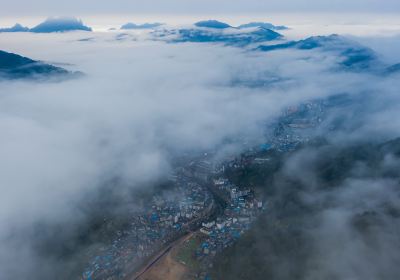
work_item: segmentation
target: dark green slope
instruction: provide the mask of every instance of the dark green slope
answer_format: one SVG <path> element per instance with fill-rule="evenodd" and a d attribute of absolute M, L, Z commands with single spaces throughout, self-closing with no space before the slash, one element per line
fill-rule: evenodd
<path fill-rule="evenodd" d="M 3 51 L 0 50 L 0 79 L 9 79 L 44 78 L 56 77 L 60 78 L 71 77 L 80 75 L 82 73 L 68 71 L 60 67 L 58 67 L 48 64 L 15 54 Z"/>
<path fill-rule="evenodd" d="M 212 279 L 246 280 L 269 279 L 274 280 L 329 279 L 398 279 L 400 269 L 397 265 L 400 259 L 400 187 L 399 183 L 400 151 L 400 139 L 381 144 L 362 144 L 343 147 L 334 147 L 324 144 L 317 147 L 308 146 L 290 155 L 270 154 L 271 160 L 265 164 L 251 164 L 239 170 L 228 170 L 227 175 L 238 185 L 253 185 L 268 200 L 266 212 L 243 237 L 232 247 L 219 256 L 213 269 Z"/>

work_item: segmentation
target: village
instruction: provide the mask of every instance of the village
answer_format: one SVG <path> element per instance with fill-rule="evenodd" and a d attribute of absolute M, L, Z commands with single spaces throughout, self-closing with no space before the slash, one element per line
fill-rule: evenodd
<path fill-rule="evenodd" d="M 94 279 L 124 279 L 128 274 L 132 270 L 142 263 L 165 245 L 174 240 L 189 230 L 194 224 L 199 223 L 203 216 L 208 214 L 213 207 L 213 201 L 210 193 L 203 187 L 199 184 L 182 179 L 176 182 L 176 188 L 172 193 L 175 195 L 163 196 L 155 195 L 152 200 L 152 205 L 143 213 L 132 213 L 129 228 L 117 232 L 117 237 L 109 247 L 105 245 L 98 249 L 82 275 L 81 279 L 87 280 Z"/>
<path fill-rule="evenodd" d="M 175 257 L 176 261 L 189 268 L 190 272 L 186 279 L 210 279 L 208 272 L 212 267 L 215 256 L 231 245 L 245 233 L 261 213 L 267 210 L 267 202 L 258 197 L 249 186 L 235 186 L 224 175 L 225 167 L 239 169 L 251 163 L 263 164 L 269 161 L 269 157 L 259 157 L 260 152 L 266 152 L 273 149 L 279 152 L 287 152 L 294 149 L 298 145 L 308 141 L 307 130 L 316 126 L 322 121 L 325 105 L 320 102 L 314 101 L 295 107 L 289 107 L 273 126 L 273 133 L 264 144 L 255 149 L 251 148 L 242 153 L 241 157 L 235 157 L 218 164 L 212 162 L 211 155 L 206 153 L 189 161 L 185 165 L 176 167 L 169 179 L 175 186 L 169 195 L 154 195 L 151 203 L 144 211 L 132 213 L 129 227 L 117 232 L 117 237 L 113 240 L 111 245 L 104 245 L 92 252 L 92 257 L 80 279 L 84 280 L 103 279 L 107 280 L 120 279 L 126 279 L 169 244 L 190 233 L 191 237 L 180 248 Z"/>
<path fill-rule="evenodd" d="M 261 212 L 266 210 L 266 203 L 255 197 L 254 192 L 249 189 L 240 189 L 236 186 L 232 185 L 226 178 L 213 179 L 213 186 L 221 195 L 226 200 L 227 205 L 222 214 L 216 218 L 202 223 L 202 227 L 194 237 L 197 241 L 198 245 L 192 253 L 191 256 L 198 264 L 193 271 L 192 276 L 193 279 L 211 279 L 207 272 L 212 268 L 214 257 L 228 247 L 234 244 L 234 242 L 250 228 L 252 222 L 254 222 Z M 184 264 L 186 264 L 184 260 L 179 260 Z M 190 243 L 190 239 L 186 242 Z"/>

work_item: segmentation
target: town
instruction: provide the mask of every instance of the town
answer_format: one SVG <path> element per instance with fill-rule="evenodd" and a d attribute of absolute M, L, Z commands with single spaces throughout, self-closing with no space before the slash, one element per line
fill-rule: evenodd
<path fill-rule="evenodd" d="M 262 211 L 268 211 L 268 201 L 264 201 L 248 186 L 237 186 L 231 183 L 224 174 L 226 168 L 239 169 L 250 163 L 262 164 L 269 161 L 269 157 L 259 157 L 260 153 L 275 150 L 279 152 L 287 152 L 295 149 L 297 145 L 308 141 L 309 130 L 314 128 L 322 122 L 327 109 L 333 105 L 326 101 L 315 100 L 298 106 L 293 106 L 286 109 L 274 124 L 266 125 L 266 141 L 257 148 L 252 147 L 245 150 L 240 157 L 233 157 L 217 164 L 212 161 L 212 153 L 206 153 L 186 161 L 183 165 L 177 166 L 169 179 L 174 186 L 168 195 L 154 195 L 150 204 L 145 206 L 141 211 L 132 212 L 129 227 L 117 232 L 117 236 L 111 244 L 101 246 L 88 253 L 92 257 L 81 276 L 80 280 L 107 279 L 130 279 L 135 272 L 152 260 L 163 248 L 182 237 L 191 234 L 176 255 L 176 260 L 189 268 L 190 273 L 184 277 L 188 279 L 211 279 L 208 272 L 212 267 L 215 256 L 231 245 L 247 231 Z"/>

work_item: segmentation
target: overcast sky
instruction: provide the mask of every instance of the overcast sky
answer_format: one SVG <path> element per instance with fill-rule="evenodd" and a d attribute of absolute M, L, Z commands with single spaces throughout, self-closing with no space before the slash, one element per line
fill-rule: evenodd
<path fill-rule="evenodd" d="M 32 16 L 55 15 L 67 15 L 110 14 L 136 14 L 141 13 L 154 14 L 230 14 L 286 12 L 342 12 L 361 13 L 388 12 L 395 13 L 400 12 L 400 0 L 280 0 L 170 0 L 116 0 L 112 1 L 96 0 L 71 0 L 67 1 L 57 0 L 28 0 L 18 1 L 0 0 L 1 7 L 0 11 L 0 15 L 10 17 L 15 16 L 19 17 L 27 15 Z"/>

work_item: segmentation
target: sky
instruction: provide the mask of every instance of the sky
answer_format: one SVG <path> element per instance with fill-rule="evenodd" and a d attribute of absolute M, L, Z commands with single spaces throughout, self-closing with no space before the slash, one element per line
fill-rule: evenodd
<path fill-rule="evenodd" d="M 20 1 L 12 1 L 2 0 L 0 15 L 25 15 L 62 14 L 66 13 L 79 14 L 91 14 L 130 13 L 135 14 L 139 13 L 156 14 L 195 14 L 204 13 L 208 14 L 223 13 L 259 13 L 282 12 L 350 12 L 354 13 L 363 12 L 371 13 L 378 12 L 400 12 L 400 3 L 396 0 L 355 0 L 351 1 L 345 0 L 252 0 L 237 0 L 233 1 L 227 0 L 205 0 L 201 1 L 187 0 L 172 0 L 168 1 L 160 0 L 145 1 L 141 0 L 128 0 L 106 1 L 89 0 L 83 1 L 76 0 L 66 1 L 40 0 L 32 1 L 28 0 Z"/>

